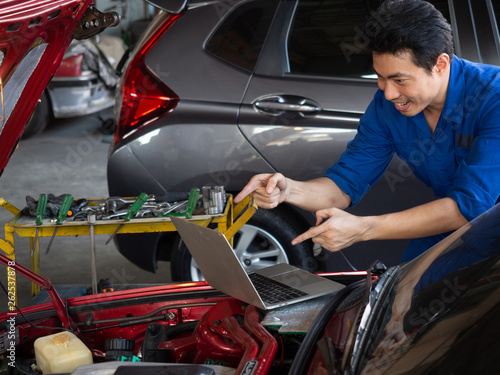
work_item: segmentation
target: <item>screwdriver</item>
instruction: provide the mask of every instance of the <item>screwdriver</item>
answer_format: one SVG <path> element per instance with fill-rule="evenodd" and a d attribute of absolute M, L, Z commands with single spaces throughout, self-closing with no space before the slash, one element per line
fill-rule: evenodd
<path fill-rule="evenodd" d="M 158 217 L 168 217 L 170 216 L 185 217 L 189 219 L 192 217 L 192 214 L 197 205 L 198 199 L 200 193 L 200 189 L 196 188 L 192 188 L 190 191 L 188 199 L 186 203 L 186 212 L 184 213 L 171 212 L 164 214 L 159 214 Z"/>
<path fill-rule="evenodd" d="M 43 218 L 45 217 L 47 202 L 47 194 L 40 194 L 39 197 L 37 204 L 35 225 L 36 224 L 37 226 L 35 236 L 32 249 L 31 256 L 33 256 L 37 242 L 38 239 L 39 229 L 43 222 Z"/>
<path fill-rule="evenodd" d="M 48 254 L 49 251 L 52 243 L 59 227 L 63 222 L 69 211 L 73 202 L 73 198 L 70 194 L 66 194 L 64 198 L 61 206 L 58 212 L 56 221 L 56 225 L 59 225 L 55 229 L 48 245 L 45 253 Z"/>
<path fill-rule="evenodd" d="M 195 209 L 197 204 L 200 191 L 198 188 L 192 188 L 189 195 L 186 210 L 186 218 L 190 219 L 194 210 Z"/>
<path fill-rule="evenodd" d="M 148 195 L 145 193 L 141 193 L 135 201 L 131 206 L 128 211 L 125 215 L 123 221 L 117 228 L 114 232 L 108 239 L 105 243 L 106 246 L 114 237 L 119 231 L 124 224 L 126 222 L 130 221 L 131 218 L 136 215 L 143 205 L 148 199 Z"/>

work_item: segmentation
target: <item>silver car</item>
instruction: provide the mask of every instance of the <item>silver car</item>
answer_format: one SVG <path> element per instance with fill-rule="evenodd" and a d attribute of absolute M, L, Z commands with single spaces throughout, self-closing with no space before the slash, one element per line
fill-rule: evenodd
<path fill-rule="evenodd" d="M 37 135 L 45 129 L 52 119 L 71 118 L 95 113 L 114 106 L 116 85 L 119 77 L 116 75 L 115 68 L 124 51 L 123 41 L 119 38 L 105 35 L 94 39 L 74 40 L 65 52 L 63 60 L 42 95 L 29 121 L 23 134 L 24 139 Z"/>
<path fill-rule="evenodd" d="M 254 174 L 279 172 L 294 179 L 304 180 L 319 177 L 336 161 L 355 134 L 358 122 L 377 89 L 376 78 L 372 71 L 371 54 L 367 51 L 361 30 L 369 13 L 378 7 L 380 1 L 350 0 L 285 0 L 173 1 L 151 1 L 162 8 L 127 61 L 119 87 L 117 107 L 119 114 L 108 161 L 108 182 L 110 195 L 133 196 L 143 192 L 161 195 L 207 185 L 223 185 L 228 192 L 237 193 Z M 311 270 L 325 269 L 329 271 L 364 269 L 377 259 L 390 266 L 398 263 L 408 241 L 381 241 L 356 244 L 341 253 L 326 253 L 309 242 L 291 247 L 290 240 L 314 224 L 314 215 L 282 204 L 274 210 L 260 210 L 240 232 L 235 240 L 235 250 L 248 271 L 271 263 L 286 262 Z M 500 65 L 498 48 L 494 43 L 499 38 L 494 15 L 499 6 L 488 0 L 473 2 L 472 10 L 458 1 L 438 1 L 431 1 L 453 25 L 457 54 L 471 60 Z M 416 179 L 407 165 L 395 157 L 384 175 L 360 203 L 349 211 L 359 215 L 379 214 L 404 209 L 433 199 L 431 191 Z M 170 260 L 173 280 L 196 280 L 202 277 L 187 251 L 175 233 L 140 235 L 120 235 L 117 240 L 120 252 L 140 267 L 154 272 L 157 260 Z"/>

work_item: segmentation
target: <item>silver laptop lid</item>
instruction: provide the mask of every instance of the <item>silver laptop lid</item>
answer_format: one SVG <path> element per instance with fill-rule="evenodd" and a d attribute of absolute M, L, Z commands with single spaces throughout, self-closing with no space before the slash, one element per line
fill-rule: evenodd
<path fill-rule="evenodd" d="M 175 217 L 171 217 L 172 221 L 192 255 L 206 280 L 211 286 L 231 296 L 261 308 L 265 308 L 265 305 L 257 293 L 229 243 L 223 234 L 214 230 L 192 223 L 187 220 Z"/>

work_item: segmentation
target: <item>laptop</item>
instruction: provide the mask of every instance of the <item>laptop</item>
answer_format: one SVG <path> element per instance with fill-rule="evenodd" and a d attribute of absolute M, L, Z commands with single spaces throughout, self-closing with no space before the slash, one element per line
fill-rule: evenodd
<path fill-rule="evenodd" d="M 251 273 L 247 274 L 225 236 L 217 231 L 191 222 L 185 219 L 177 217 L 170 217 L 181 237 L 208 283 L 213 287 L 233 297 L 264 310 L 268 310 L 318 297 L 327 294 L 335 292 L 345 287 L 344 285 L 311 273 L 288 264 L 279 264 L 257 270 Z"/>

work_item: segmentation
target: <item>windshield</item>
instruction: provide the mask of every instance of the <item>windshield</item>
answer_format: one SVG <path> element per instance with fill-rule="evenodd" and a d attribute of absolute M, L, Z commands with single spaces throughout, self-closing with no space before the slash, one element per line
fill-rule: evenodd
<path fill-rule="evenodd" d="M 399 373 L 397 369 L 411 358 L 413 373 L 427 373 L 437 361 L 446 360 L 446 348 L 452 348 L 460 343 L 459 337 L 470 333 L 473 325 L 483 317 L 490 313 L 492 308 L 500 303 L 500 295 L 498 286 L 500 243 L 500 205 L 499 204 L 458 230 L 417 258 L 386 273 L 372 289 L 369 304 L 361 321 L 351 362 L 351 367 L 355 373 Z M 421 366 L 420 371 L 414 369 L 417 364 Z"/>

